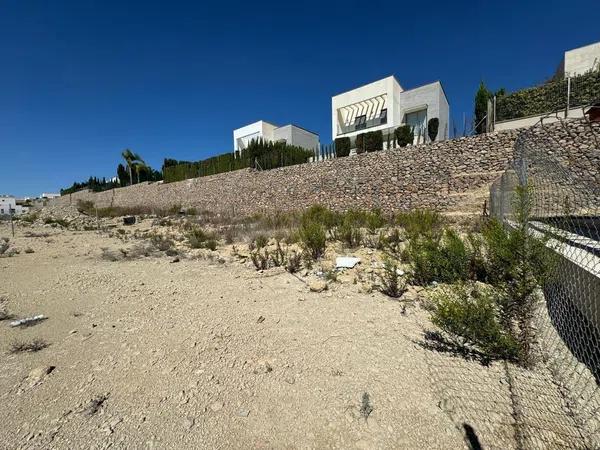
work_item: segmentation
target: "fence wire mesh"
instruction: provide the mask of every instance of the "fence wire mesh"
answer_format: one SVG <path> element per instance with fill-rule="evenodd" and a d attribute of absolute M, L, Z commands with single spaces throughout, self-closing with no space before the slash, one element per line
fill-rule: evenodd
<path fill-rule="evenodd" d="M 600 123 L 594 123 L 585 118 L 580 120 L 565 120 L 550 125 L 543 120 L 517 137 L 513 163 L 490 189 L 490 213 L 509 226 L 515 215 L 514 206 L 515 188 L 519 185 L 528 187 L 531 212 L 528 224 L 530 233 L 547 239 L 547 245 L 558 261 L 549 280 L 542 288 L 533 321 L 536 329 L 536 345 L 540 361 L 562 399 L 561 412 L 548 402 L 551 396 L 544 394 L 543 389 L 529 386 L 525 391 L 517 381 L 527 374 L 521 373 L 515 375 L 512 391 L 516 402 L 513 417 L 520 431 L 519 442 L 521 448 L 600 448 L 600 144 Z"/>

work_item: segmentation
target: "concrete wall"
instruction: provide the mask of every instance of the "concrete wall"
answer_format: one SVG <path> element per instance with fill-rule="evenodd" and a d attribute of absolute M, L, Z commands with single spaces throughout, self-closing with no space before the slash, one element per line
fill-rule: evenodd
<path fill-rule="evenodd" d="M 580 75 L 592 70 L 600 68 L 600 42 L 599 42 L 571 50 L 565 52 L 564 67 L 565 76 L 573 76 Z"/>
<path fill-rule="evenodd" d="M 274 130 L 274 140 L 276 141 L 284 139 L 289 145 L 292 145 L 302 147 L 308 150 L 315 151 L 319 148 L 319 136 L 316 134 L 294 125 L 290 124 L 278 128 Z"/>
<path fill-rule="evenodd" d="M 513 130 L 521 128 L 528 128 L 538 123 L 543 116 L 544 118 L 544 123 L 552 123 L 565 118 L 564 111 L 561 111 L 554 115 L 550 116 L 547 114 L 525 117 L 500 122 L 496 122 L 494 126 L 494 130 L 497 131 Z M 583 109 L 581 107 L 570 109 L 567 117 L 574 119 L 583 117 Z"/>

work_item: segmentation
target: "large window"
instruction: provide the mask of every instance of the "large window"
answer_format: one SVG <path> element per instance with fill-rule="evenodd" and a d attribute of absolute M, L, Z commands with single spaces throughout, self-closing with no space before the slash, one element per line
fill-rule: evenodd
<path fill-rule="evenodd" d="M 357 116 L 355 120 L 355 130 L 358 130 L 365 129 L 367 125 L 366 116 L 367 115 L 360 115 L 362 116 Z"/>
<path fill-rule="evenodd" d="M 408 113 L 405 114 L 405 123 L 410 126 L 413 130 L 414 135 L 415 139 L 415 143 L 420 142 L 424 142 L 426 134 L 427 114 L 427 109 L 420 110 Z"/>
<path fill-rule="evenodd" d="M 380 124 L 386 124 L 387 122 L 387 110 L 386 108 L 381 110 L 379 118 L 380 120 Z"/>

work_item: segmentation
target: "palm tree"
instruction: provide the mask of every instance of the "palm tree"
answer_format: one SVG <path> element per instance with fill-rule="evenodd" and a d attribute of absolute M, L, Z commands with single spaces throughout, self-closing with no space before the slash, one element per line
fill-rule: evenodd
<path fill-rule="evenodd" d="M 130 181 L 130 185 L 134 184 L 133 183 L 132 171 L 133 167 L 141 164 L 142 165 L 147 167 L 146 164 L 140 156 L 129 149 L 125 149 L 122 153 L 122 156 L 125 161 L 128 168 L 129 175 Z M 139 172 L 138 174 L 138 182 L 139 180 Z"/>
<path fill-rule="evenodd" d="M 135 170 L 137 177 L 137 183 L 141 182 L 140 181 L 140 172 L 144 170 L 149 171 L 151 168 L 142 160 L 140 159 L 132 164 Z"/>

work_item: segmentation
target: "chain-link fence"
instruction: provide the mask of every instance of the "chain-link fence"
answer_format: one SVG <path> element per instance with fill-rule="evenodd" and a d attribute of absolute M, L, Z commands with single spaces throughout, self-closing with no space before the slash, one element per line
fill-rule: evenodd
<path fill-rule="evenodd" d="M 543 398 L 539 397 L 537 408 L 535 398 L 528 408 L 515 409 L 515 420 L 522 425 L 523 441 L 534 447 L 547 448 L 555 446 L 557 440 L 545 439 L 550 432 L 559 434 L 562 429 L 576 429 L 579 436 L 570 442 L 566 439 L 563 446 L 573 448 L 600 448 L 600 144 L 600 123 L 594 123 L 585 118 L 581 120 L 565 120 L 549 125 L 543 120 L 522 133 L 517 140 L 512 164 L 490 190 L 490 213 L 509 226 L 515 215 L 514 204 L 515 188 L 519 185 L 528 187 L 531 211 L 528 222 L 530 233 L 545 239 L 550 250 L 558 259 L 551 278 L 543 286 L 535 316 L 536 340 L 540 358 L 564 400 L 563 409 L 565 417 L 552 414 L 552 421 L 545 417 Z M 528 392 L 529 400 L 536 393 Z"/>

